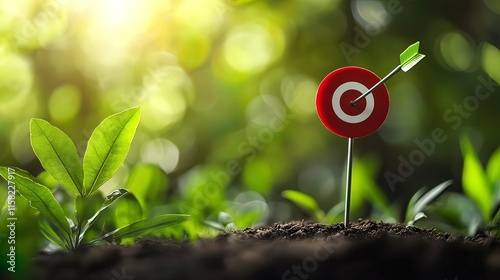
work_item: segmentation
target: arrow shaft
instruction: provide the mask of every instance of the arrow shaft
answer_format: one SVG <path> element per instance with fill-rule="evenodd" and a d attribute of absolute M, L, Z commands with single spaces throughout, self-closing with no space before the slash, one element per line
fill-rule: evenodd
<path fill-rule="evenodd" d="M 372 87 L 366 92 L 351 102 L 351 105 L 354 106 L 362 99 L 379 87 L 381 85 L 384 83 L 402 69 L 402 65 L 399 65 L 394 69 L 387 75 Z"/>
<path fill-rule="evenodd" d="M 352 176 L 352 155 L 353 143 L 354 139 L 350 136 L 348 143 L 347 167 L 346 186 L 345 210 L 344 215 L 344 225 L 346 229 L 349 225 L 350 207 L 351 188 Z"/>

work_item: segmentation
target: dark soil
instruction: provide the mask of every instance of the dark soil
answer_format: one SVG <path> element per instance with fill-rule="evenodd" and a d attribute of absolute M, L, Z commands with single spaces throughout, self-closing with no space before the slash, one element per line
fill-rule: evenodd
<path fill-rule="evenodd" d="M 397 224 L 376 223 L 371 221 L 361 221 L 346 229 L 342 224 L 324 225 L 315 223 L 293 222 L 257 229 L 248 229 L 231 233 L 224 233 L 213 239 L 202 240 L 193 244 L 187 243 L 176 243 L 164 240 L 139 240 L 134 246 L 111 246 L 87 247 L 73 254 L 61 252 L 49 255 L 41 255 L 34 260 L 28 279 L 102 279 L 111 280 L 194 279 L 198 280 L 253 279 L 281 279 L 285 280 L 322 279 L 500 279 L 500 239 L 487 236 L 463 237 Z"/>

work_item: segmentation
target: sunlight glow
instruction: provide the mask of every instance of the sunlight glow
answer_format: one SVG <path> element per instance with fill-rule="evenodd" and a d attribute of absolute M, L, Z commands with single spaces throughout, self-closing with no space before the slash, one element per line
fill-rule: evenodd
<path fill-rule="evenodd" d="M 82 49 L 90 61 L 85 58 L 83 64 L 89 63 L 95 66 L 95 64 L 106 67 L 117 67 L 126 60 L 131 50 L 135 45 L 138 39 L 147 29 L 150 23 L 151 14 L 154 9 L 154 5 L 148 0 L 143 1 L 125 0 L 94 0 L 85 3 L 84 12 L 89 24 L 83 26 Z"/>
<path fill-rule="evenodd" d="M 123 32 L 130 28 L 134 29 L 148 21 L 148 13 L 151 9 L 150 1 L 118 0 L 99 0 L 99 1 L 90 1 L 90 8 L 92 15 L 92 19 L 99 28 L 95 30 L 97 31 L 109 29 L 118 29 Z"/>

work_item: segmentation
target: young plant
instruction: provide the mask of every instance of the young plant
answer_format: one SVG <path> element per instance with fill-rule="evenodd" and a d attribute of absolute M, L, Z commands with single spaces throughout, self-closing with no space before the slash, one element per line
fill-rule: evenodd
<path fill-rule="evenodd" d="M 460 140 L 461 149 L 464 160 L 462 178 L 462 183 L 464 194 L 450 193 L 444 194 L 439 204 L 431 210 L 433 216 L 435 225 L 447 231 L 454 231 L 459 230 L 468 235 L 474 235 L 480 232 L 484 232 L 498 236 L 500 227 L 500 147 L 496 150 L 487 163 L 486 168 L 484 168 L 476 153 L 470 140 L 467 136 L 463 136 Z"/>
<path fill-rule="evenodd" d="M 238 230 L 238 229 L 234 223 L 233 219 L 231 215 L 225 212 L 219 212 L 217 219 L 217 221 L 205 220 L 203 223 L 211 228 L 212 228 L 218 231 L 225 232 L 232 232 Z"/>
<path fill-rule="evenodd" d="M 223 211 L 219 211 L 216 220 L 212 215 L 203 221 L 203 224 L 213 229 L 224 232 L 228 232 L 266 224 L 269 214 L 269 205 L 263 196 L 256 192 L 250 191 L 244 191 L 239 193 L 236 197 L 225 202 L 225 206 Z"/>
<path fill-rule="evenodd" d="M 23 197 L 28 200 L 31 206 L 39 211 L 41 217 L 39 221 L 42 234 L 51 242 L 69 250 L 75 250 L 83 244 L 106 240 L 118 240 L 137 236 L 148 233 L 159 228 L 174 225 L 188 219 L 188 215 L 166 214 L 143 220 L 139 204 L 133 194 L 124 189 L 117 189 L 103 199 L 98 189 L 112 177 L 125 160 L 140 119 L 140 108 L 132 108 L 106 118 L 93 132 L 88 142 L 82 164 L 74 144 L 66 134 L 43 119 L 32 119 L 30 125 L 30 138 L 32 147 L 43 168 L 67 190 L 74 196 L 72 211 L 65 211 L 50 189 L 30 174 L 22 169 L 9 167 L 0 167 L 0 175 L 15 186 L 18 193 Z M 116 204 L 118 200 L 122 200 L 123 207 L 137 210 L 128 213 L 125 219 L 115 223 L 121 226 L 102 235 L 102 229 L 106 227 L 105 222 L 99 221 L 109 207 Z M 89 238 L 92 229 L 99 233 Z"/>
<path fill-rule="evenodd" d="M 475 151 L 469 138 L 465 136 L 461 138 L 461 148 L 464 161 L 462 181 L 464 192 L 468 197 L 476 203 L 483 217 L 485 222 L 496 224 L 500 218 L 498 211 L 500 207 L 500 149 L 497 149 L 495 153 L 490 158 L 486 168 L 484 169 Z"/>
<path fill-rule="evenodd" d="M 429 191 L 425 188 L 418 190 L 415 194 L 410 200 L 408 204 L 406 212 L 405 221 L 409 226 L 413 226 L 415 222 L 423 218 L 427 217 L 424 211 L 426 211 L 431 205 L 447 188 L 454 183 L 450 180 L 440 184 Z"/>

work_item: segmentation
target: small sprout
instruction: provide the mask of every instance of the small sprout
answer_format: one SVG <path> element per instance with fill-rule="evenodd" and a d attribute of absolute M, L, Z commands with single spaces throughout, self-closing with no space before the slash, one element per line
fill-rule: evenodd
<path fill-rule="evenodd" d="M 424 213 L 428 208 L 447 188 L 454 183 L 450 180 L 440 184 L 429 191 L 426 192 L 425 188 L 419 190 L 411 199 L 408 205 L 406 215 L 406 219 L 407 225 L 414 225 L 415 222 L 423 218 L 427 217 Z"/>
<path fill-rule="evenodd" d="M 40 214 L 39 224 L 42 234 L 52 243 L 70 250 L 75 250 L 84 243 L 100 242 L 104 240 L 120 240 L 124 238 L 131 238 L 150 233 L 159 228 L 175 225 L 188 219 L 188 215 L 169 214 L 156 216 L 146 219 L 142 219 L 142 208 L 136 197 L 131 193 L 124 189 L 115 190 L 103 200 L 102 196 L 98 191 L 101 186 L 112 177 L 125 160 L 140 119 L 140 108 L 132 108 L 106 118 L 94 131 L 88 143 L 82 164 L 74 144 L 66 134 L 46 121 L 39 119 L 32 119 L 30 128 L 31 144 L 35 153 L 45 170 L 39 177 L 35 178 L 27 172 L 18 168 L 0 167 L 0 175 L 7 180 L 15 180 L 17 190 Z M 54 179 L 75 197 L 72 207 L 74 213 L 71 218 L 66 216 L 62 206 L 56 199 L 50 188 L 55 188 Z M 124 215 L 115 221 L 117 228 L 105 234 L 100 233 L 102 229 L 106 228 L 102 218 L 109 207 L 116 204 L 118 200 L 123 201 L 119 209 Z M 94 228 L 99 224 L 99 229 Z"/>
<path fill-rule="evenodd" d="M 222 232 L 232 232 L 238 230 L 238 229 L 234 223 L 232 218 L 231 215 L 225 212 L 221 211 L 218 215 L 217 221 L 213 221 L 207 220 L 203 222 L 205 225 Z"/>

